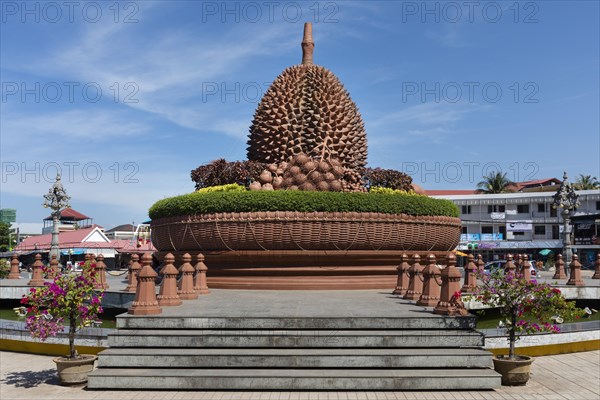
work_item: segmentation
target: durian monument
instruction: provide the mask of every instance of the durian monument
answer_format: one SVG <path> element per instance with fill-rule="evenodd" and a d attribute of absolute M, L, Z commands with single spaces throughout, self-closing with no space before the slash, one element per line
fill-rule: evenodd
<path fill-rule="evenodd" d="M 151 207 L 152 241 L 160 257 L 169 252 L 180 258 L 185 253 L 204 254 L 209 268 L 208 285 L 217 288 L 276 289 L 341 289 L 394 288 L 400 256 L 418 254 L 422 257 L 432 254 L 443 256 L 458 245 L 461 226 L 456 207 L 451 201 L 430 198 L 422 194 L 410 177 L 398 171 L 367 168 L 367 140 L 364 123 L 356 105 L 337 77 L 329 70 L 313 63 L 314 44 L 311 23 L 304 26 L 302 63 L 285 69 L 273 82 L 258 105 L 250 129 L 246 161 L 228 162 L 220 158 L 191 172 L 197 191 L 191 194 L 160 200 Z"/>

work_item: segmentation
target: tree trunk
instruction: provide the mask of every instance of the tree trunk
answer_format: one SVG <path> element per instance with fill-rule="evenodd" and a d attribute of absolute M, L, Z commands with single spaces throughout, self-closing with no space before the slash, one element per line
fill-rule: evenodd
<path fill-rule="evenodd" d="M 515 340 L 516 321 L 516 317 L 514 313 L 511 316 L 511 326 L 509 330 L 509 359 L 515 359 L 515 344 L 516 338 Z"/>
<path fill-rule="evenodd" d="M 76 325 L 76 319 L 72 315 L 69 320 L 70 324 L 69 329 L 69 358 L 71 359 L 75 359 L 78 355 L 75 346 L 74 339 L 75 341 Z"/>

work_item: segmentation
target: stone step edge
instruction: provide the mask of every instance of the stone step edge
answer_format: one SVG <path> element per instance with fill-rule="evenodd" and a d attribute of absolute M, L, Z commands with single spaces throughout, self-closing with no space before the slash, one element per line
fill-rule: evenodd
<path fill-rule="evenodd" d="M 318 334 L 335 332 L 338 336 L 359 337 L 378 336 L 385 337 L 420 336 L 450 337 L 457 336 L 461 337 L 468 336 L 480 337 L 485 336 L 481 332 L 471 329 L 451 329 L 447 330 L 441 329 L 377 329 L 370 330 L 360 329 L 334 329 L 330 328 L 322 329 L 243 329 L 238 328 L 228 329 L 204 329 L 200 328 L 196 329 L 152 329 L 118 328 L 107 336 L 146 336 L 150 335 L 163 336 L 194 336 L 198 335 L 205 336 L 270 336 L 277 337 L 304 336 L 309 337 L 311 336 L 326 337 Z"/>
<path fill-rule="evenodd" d="M 487 390 L 501 387 L 500 375 L 491 369 L 445 369 L 441 370 L 429 369 L 355 369 L 351 370 L 321 369 L 207 369 L 118 369 L 96 369 L 89 376 L 87 389 L 121 389 L 222 390 L 394 390 Z"/>
<path fill-rule="evenodd" d="M 123 356 L 129 355 L 142 356 L 183 356 L 255 356 L 257 355 L 278 357 L 295 356 L 393 356 L 403 357 L 420 356 L 492 356 L 489 351 L 479 348 L 355 348 L 350 349 L 338 348 L 285 348 L 281 349 L 261 348 L 181 348 L 137 348 L 110 348 L 102 352 L 100 356 L 118 355 Z"/>
<path fill-rule="evenodd" d="M 211 368 L 101 368 L 91 372 L 88 377 L 107 377 L 111 376 L 127 378 L 133 376 L 145 377 L 154 376 L 179 378 L 199 376 L 210 377 L 242 377 L 256 378 L 265 377 L 308 377 L 320 378 L 329 377 L 333 378 L 358 377 L 380 378 L 393 377 L 437 377 L 444 378 L 481 376 L 490 377 L 501 377 L 498 373 L 490 368 L 446 368 L 442 369 L 424 368 L 397 369 L 385 368 L 377 368 L 361 369 L 357 368 L 347 369 L 323 368 L 295 368 L 291 369 L 255 368 L 221 368 L 217 369 Z"/>
<path fill-rule="evenodd" d="M 163 330 L 167 329 L 198 330 L 208 329 L 213 330 L 217 329 L 222 330 L 431 330 L 435 331 L 454 330 L 472 331 L 475 327 L 475 317 L 464 319 L 455 319 L 448 321 L 443 319 L 410 317 L 402 318 L 370 317 L 344 318 L 340 319 L 324 317 L 307 318 L 289 318 L 285 317 L 275 318 L 216 318 L 173 316 L 164 316 L 160 317 L 140 317 L 136 318 L 126 317 L 117 317 L 117 329 L 126 329 Z"/>

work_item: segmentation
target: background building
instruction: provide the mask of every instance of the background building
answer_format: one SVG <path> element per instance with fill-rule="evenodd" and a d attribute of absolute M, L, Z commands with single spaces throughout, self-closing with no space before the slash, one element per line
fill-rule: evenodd
<path fill-rule="evenodd" d="M 462 234 L 458 250 L 465 251 L 477 249 L 488 260 L 504 258 L 507 253 L 525 253 L 537 260 L 545 253 L 544 260 L 561 251 L 563 244 L 563 223 L 560 210 L 552 207 L 554 191 L 533 192 L 525 191 L 517 193 L 487 194 L 465 194 L 466 191 L 433 191 L 427 192 L 433 197 L 450 199 L 459 207 L 462 224 Z M 597 239 L 600 208 L 600 190 L 577 191 L 581 205 L 574 213 L 573 222 L 574 228 L 573 251 L 577 252 L 584 267 L 592 267 L 596 252 L 600 251 L 600 244 Z"/>
<path fill-rule="evenodd" d="M 112 240 L 127 239 L 133 239 L 135 235 L 137 229 L 134 225 L 130 224 L 122 224 L 124 225 L 119 225 L 115 227 L 105 231 L 106 236 Z"/>
<path fill-rule="evenodd" d="M 66 208 L 61 211 L 59 221 L 59 232 L 70 231 L 78 229 L 85 228 L 93 226 L 93 219 L 71 208 Z M 43 234 L 52 233 L 53 227 L 53 221 L 52 216 L 48 216 L 43 220 L 44 224 L 42 232 Z"/>

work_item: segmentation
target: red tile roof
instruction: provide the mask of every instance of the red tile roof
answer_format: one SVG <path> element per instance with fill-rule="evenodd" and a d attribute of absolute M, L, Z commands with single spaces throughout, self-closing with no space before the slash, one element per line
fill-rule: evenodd
<path fill-rule="evenodd" d="M 520 191 L 525 188 L 530 187 L 535 187 L 548 186 L 552 183 L 559 185 L 562 182 L 556 178 L 544 178 L 546 179 L 541 179 L 519 182 L 515 182 L 514 185 L 510 185 L 511 188 L 516 191 Z"/>
<path fill-rule="evenodd" d="M 77 220 L 77 221 L 80 220 L 91 219 L 90 217 L 86 216 L 71 208 L 67 208 L 61 211 L 61 218 Z M 43 220 L 52 220 L 52 216 L 48 216 Z"/>
<path fill-rule="evenodd" d="M 112 247 L 111 243 L 93 242 L 86 242 L 82 246 L 82 240 L 86 238 L 95 228 L 100 227 L 97 225 L 93 225 L 90 227 L 69 231 L 59 232 L 59 247 L 62 248 L 85 247 L 92 247 L 94 243 L 101 244 L 105 247 Z M 29 237 L 22 241 L 15 249 L 17 251 L 28 251 L 35 250 L 37 245 L 37 249 L 42 250 L 50 248 L 52 234 L 46 234 L 42 235 Z"/>
<path fill-rule="evenodd" d="M 547 178 L 543 179 L 533 180 L 521 182 L 516 182 L 507 188 L 516 192 L 529 188 L 537 188 L 546 186 L 550 186 L 552 183 L 560 185 L 561 181 L 556 178 Z M 458 190 L 426 190 L 427 195 L 433 196 L 454 195 L 464 195 L 479 194 L 478 190 L 468 190 L 460 189 Z"/>
<path fill-rule="evenodd" d="M 156 250 L 150 241 L 142 242 L 139 248 L 137 242 L 133 242 L 129 239 L 115 240 L 108 242 L 81 242 L 99 225 L 91 225 L 93 226 L 72 231 L 59 232 L 59 248 L 63 249 L 76 248 L 111 248 L 121 253 L 154 253 Z M 28 237 L 15 248 L 15 251 L 49 250 L 51 242 L 51 234 L 46 234 L 42 235 Z"/>

